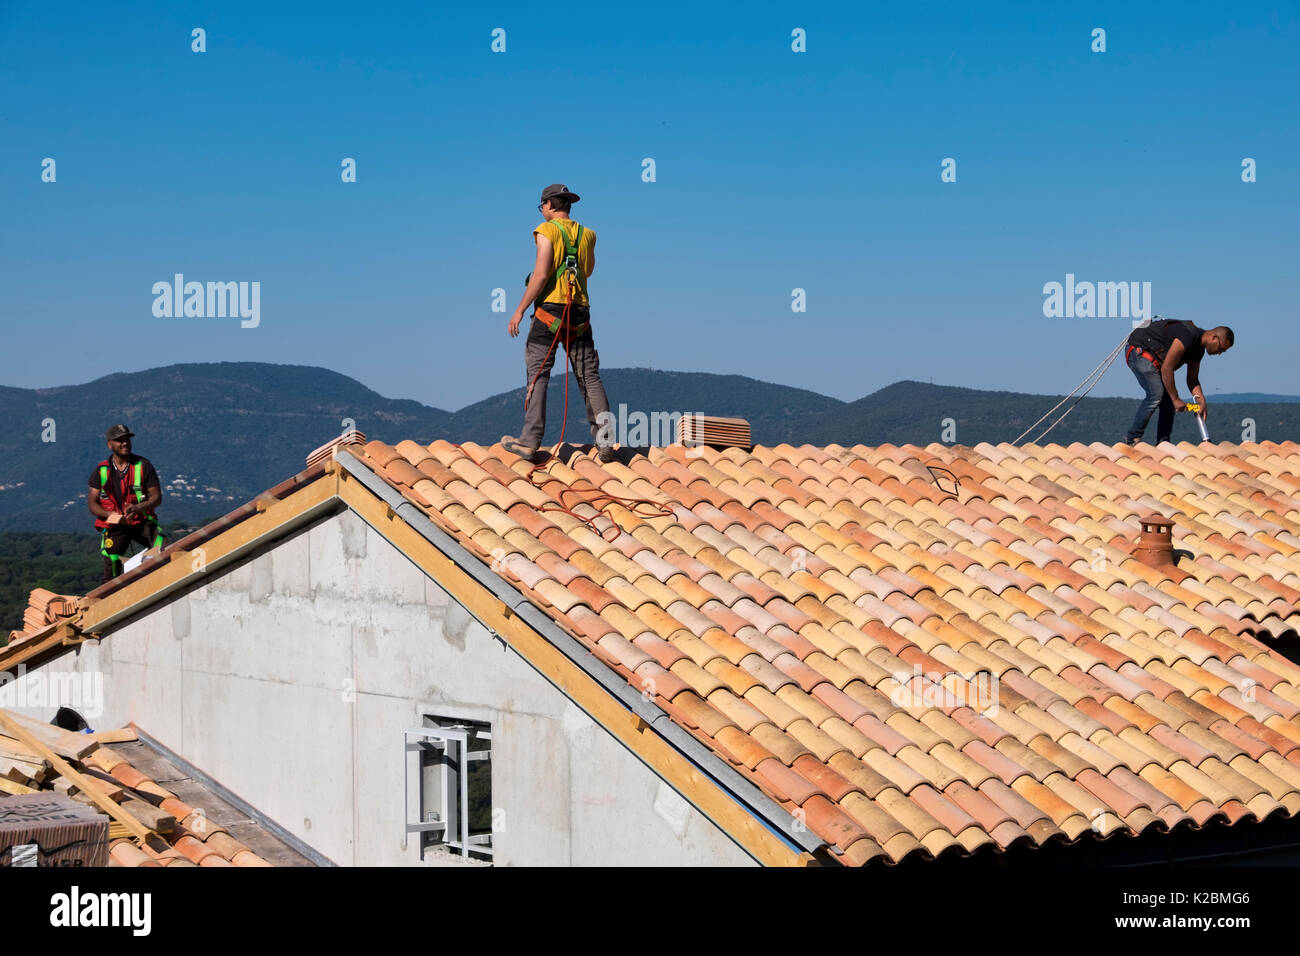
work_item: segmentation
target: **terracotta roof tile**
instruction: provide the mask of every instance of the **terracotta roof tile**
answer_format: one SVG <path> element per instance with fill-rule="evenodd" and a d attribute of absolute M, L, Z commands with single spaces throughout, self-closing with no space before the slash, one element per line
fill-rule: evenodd
<path fill-rule="evenodd" d="M 1300 811 L 1300 669 L 1270 647 L 1300 623 L 1300 482 L 1294 478 L 1300 450 L 1290 443 L 1115 447 L 978 445 L 974 448 L 759 446 L 687 457 L 678 445 L 602 467 L 582 454 L 535 471 L 497 447 L 370 443 L 359 450 L 383 476 L 481 555 L 505 547 L 500 571 L 636 682 L 653 681 L 665 711 L 718 748 L 774 798 L 805 813 L 807 825 L 853 864 L 1081 836 L 1102 812 L 1104 832 Z M 1129 556 L 1140 516 L 1151 510 L 1171 515 L 1186 557 L 1172 570 L 1156 571 Z M 673 518 L 645 516 L 598 499 L 596 489 L 653 498 L 672 508 Z M 941 463 L 960 477 L 958 497 L 939 490 L 924 467 Z M 974 708 L 968 697 L 983 688 L 998 695 Z M 593 523 L 553 509 L 562 504 Z"/>
<path fill-rule="evenodd" d="M 147 843 L 134 839 L 114 839 L 110 846 L 110 866 L 148 867 L 177 865 L 236 866 L 269 866 L 274 865 L 256 854 L 242 841 L 234 839 L 216 819 L 217 811 L 210 816 L 185 803 L 133 765 L 132 761 L 148 761 L 141 766 L 160 767 L 173 772 L 167 780 L 187 783 L 198 796 L 209 795 L 218 804 L 220 799 L 173 767 L 153 746 L 132 740 L 92 751 L 79 760 L 67 758 L 72 767 L 110 799 L 122 805 L 122 811 L 135 816 L 150 833 Z M 97 809 L 101 808 L 78 790 L 75 782 L 62 780 L 61 775 L 50 770 L 40 775 L 40 780 L 30 778 L 16 779 L 23 774 L 16 768 L 9 771 L 15 782 L 39 790 L 59 789 Z M 289 850 L 253 822 L 241 817 L 244 833 L 257 835 L 260 847 L 273 849 L 295 865 L 309 865 L 308 861 Z M 153 805 L 167 817 L 156 820 L 132 812 L 130 801 Z M 0 742 L 12 746 L 23 746 L 0 732 Z M 100 783 L 108 780 L 113 787 Z"/>

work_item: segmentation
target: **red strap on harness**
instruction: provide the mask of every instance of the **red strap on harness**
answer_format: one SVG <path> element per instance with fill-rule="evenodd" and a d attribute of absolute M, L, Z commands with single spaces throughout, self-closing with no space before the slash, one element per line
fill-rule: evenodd
<path fill-rule="evenodd" d="M 1126 351 L 1126 361 L 1131 354 L 1136 350 L 1140 355 L 1148 359 L 1156 370 L 1159 371 L 1161 367 L 1160 360 L 1155 356 L 1149 352 L 1135 345 L 1129 345 Z"/>

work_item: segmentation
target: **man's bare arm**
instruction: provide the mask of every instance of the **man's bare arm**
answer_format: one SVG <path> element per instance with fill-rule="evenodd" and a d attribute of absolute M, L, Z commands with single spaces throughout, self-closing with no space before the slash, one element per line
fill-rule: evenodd
<path fill-rule="evenodd" d="M 144 513 L 156 509 L 162 500 L 162 495 L 160 485 L 155 485 L 146 490 L 146 498 L 143 502 L 132 504 L 127 506 L 126 511 L 128 515 L 136 513 Z"/>
<path fill-rule="evenodd" d="M 1179 397 L 1173 371 L 1186 351 L 1181 341 L 1175 339 L 1171 345 L 1161 367 L 1161 376 L 1165 389 L 1172 401 L 1176 411 L 1181 411 L 1185 404 Z"/>
<path fill-rule="evenodd" d="M 1201 405 L 1200 416 L 1205 417 L 1207 413 L 1207 402 L 1199 378 L 1199 361 L 1189 361 L 1187 367 L 1187 384 L 1192 395 Z"/>
<path fill-rule="evenodd" d="M 523 297 L 516 311 L 522 314 L 534 301 L 548 281 L 552 271 L 553 253 L 552 244 L 549 239 L 540 233 L 536 235 L 537 245 L 537 253 L 530 281 L 527 286 Z"/>
<path fill-rule="evenodd" d="M 552 242 L 541 233 L 536 233 L 537 255 L 532 273 L 523 297 L 508 323 L 508 332 L 512 337 L 517 336 L 524 312 L 537 297 L 551 276 L 553 257 Z"/>

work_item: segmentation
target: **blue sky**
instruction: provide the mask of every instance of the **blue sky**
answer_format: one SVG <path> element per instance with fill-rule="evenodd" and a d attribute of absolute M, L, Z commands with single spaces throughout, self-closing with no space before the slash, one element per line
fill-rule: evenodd
<path fill-rule="evenodd" d="M 38 388 L 178 362 L 251 360 L 332 367 L 385 394 L 453 409 L 523 383 L 522 342 L 504 331 L 530 267 L 540 188 L 561 181 L 583 196 L 572 213 L 600 236 L 590 293 L 601 364 L 743 374 L 852 400 L 899 379 L 1040 392 L 1067 392 L 1128 332 L 1129 318 L 1044 318 L 1043 283 L 1065 280 L 1151 282 L 1155 312 L 1236 329 L 1237 347 L 1202 366 L 1206 390 L 1300 392 L 1295 378 L 1300 139 L 1295 108 L 1300 11 L 1295 5 L 1123 4 L 900 4 L 588 5 L 118 4 L 52 14 L 45 4 L 0 3 L 0 303 L 9 353 L 44 358 L 7 363 L 0 384 Z M 248 329 L 232 318 L 155 318 L 151 286 L 179 272 L 188 280 L 261 282 L 260 325 Z M 1131 373 L 1117 362 L 1095 393 L 1138 396 Z M 357 160 L 357 183 L 340 182 L 342 158 Z M 1241 182 L 1242 158 L 1256 160 L 1258 182 Z M 944 158 L 956 159 L 957 182 L 939 181 Z M 192 28 L 206 30 L 207 52 L 191 52 Z M 43 158 L 56 159 L 57 182 L 41 182 Z M 805 289 L 807 312 L 791 312 L 792 289 Z M 507 313 L 492 312 L 494 288 L 507 290 Z M 791 51 L 793 29 L 806 30 L 807 53 Z M 1106 53 L 1091 52 L 1095 27 L 1106 29 Z M 506 52 L 491 52 L 493 28 L 505 29 Z M 642 182 L 643 158 L 655 160 L 656 182 Z"/>

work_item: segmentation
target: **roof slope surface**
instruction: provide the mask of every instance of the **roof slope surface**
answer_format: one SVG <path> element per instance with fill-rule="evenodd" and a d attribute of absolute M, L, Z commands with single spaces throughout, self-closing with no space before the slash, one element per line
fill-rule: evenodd
<path fill-rule="evenodd" d="M 375 471 L 532 600 L 601 659 L 815 832 L 848 865 L 1074 840 L 1085 834 L 1131 833 L 1293 815 L 1300 811 L 1300 669 L 1269 646 L 1300 624 L 1300 447 L 1293 443 L 1108 446 L 843 447 L 655 448 L 603 465 L 579 448 L 537 470 L 500 447 L 406 442 L 353 447 Z M 1173 517 L 1178 567 L 1157 571 L 1131 557 L 1139 516 L 1152 512 Z"/>
<path fill-rule="evenodd" d="M 111 746 L 98 744 L 94 737 L 66 732 L 11 711 L 0 711 L 49 744 L 53 738 L 71 742 L 71 747 L 59 748 L 80 780 L 67 779 L 46 760 L 0 730 L 0 753 L 4 753 L 0 802 L 10 793 L 63 792 L 103 813 L 104 809 L 78 788 L 83 784 L 100 790 L 100 796 L 118 804 L 121 812 L 136 818 L 150 833 L 146 842 L 110 832 L 109 866 L 153 866 L 258 867 L 312 864 L 200 782 L 192 779 L 146 742 L 126 739 Z M 151 805 L 159 815 L 142 816 L 138 808 Z"/>

